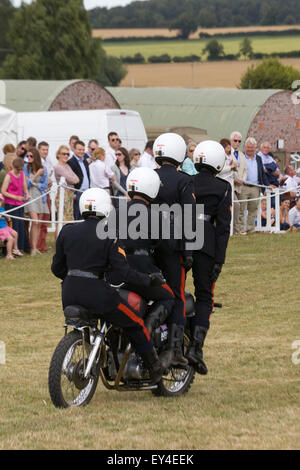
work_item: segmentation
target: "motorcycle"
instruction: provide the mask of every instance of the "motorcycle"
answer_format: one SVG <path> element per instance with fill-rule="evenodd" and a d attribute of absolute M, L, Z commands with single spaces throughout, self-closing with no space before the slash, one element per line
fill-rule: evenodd
<path fill-rule="evenodd" d="M 170 367 L 155 386 L 151 384 L 148 372 L 141 357 L 133 350 L 122 329 L 114 326 L 97 318 L 92 318 L 91 314 L 81 306 L 68 306 L 64 311 L 66 320 L 64 336 L 56 347 L 50 363 L 48 383 L 50 396 L 55 407 L 62 408 L 87 405 L 91 400 L 95 392 L 100 378 L 103 384 L 108 390 L 125 391 L 151 391 L 155 396 L 172 397 L 180 396 L 188 392 L 194 380 L 195 370 L 191 364 L 184 369 Z M 168 327 L 166 323 L 158 321 L 151 331 L 151 335 L 158 355 L 166 349 L 168 344 Z M 192 295 L 186 292 L 186 315 L 187 319 L 184 336 L 183 349 L 185 353 L 190 341 L 189 318 L 194 316 L 194 299 Z M 153 302 L 147 302 L 141 298 L 141 311 L 145 324 Z M 120 289 L 119 293 L 126 298 L 130 292 Z M 72 331 L 67 330 L 72 327 Z"/>

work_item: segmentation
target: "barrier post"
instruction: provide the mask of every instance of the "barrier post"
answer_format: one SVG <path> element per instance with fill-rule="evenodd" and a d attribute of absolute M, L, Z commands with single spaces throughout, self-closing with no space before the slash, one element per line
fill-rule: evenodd
<path fill-rule="evenodd" d="M 52 228 L 48 227 L 48 232 L 55 232 L 56 228 L 55 226 L 56 214 L 55 200 L 58 188 L 58 186 L 56 182 L 52 184 L 50 195 L 51 207 L 51 223 L 52 221 L 51 227 Z"/>
<path fill-rule="evenodd" d="M 59 187 L 59 201 L 58 220 L 58 227 L 57 234 L 59 234 L 61 229 L 62 229 L 64 217 L 64 194 L 65 190 L 64 186 L 66 182 L 65 178 L 63 177 L 61 177 Z"/>
<path fill-rule="evenodd" d="M 280 190 L 281 189 L 277 188 L 273 191 L 275 191 L 275 215 L 276 219 L 275 220 L 275 231 L 276 233 L 280 233 Z"/>
<path fill-rule="evenodd" d="M 266 230 L 269 232 L 273 231 L 272 230 L 271 219 L 271 190 L 268 188 L 267 187 L 265 193 L 266 199 L 267 218 L 266 226 Z"/>

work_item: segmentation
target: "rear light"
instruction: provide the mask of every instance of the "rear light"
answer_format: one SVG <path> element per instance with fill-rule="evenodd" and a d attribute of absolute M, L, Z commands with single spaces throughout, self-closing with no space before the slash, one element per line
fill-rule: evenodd
<path fill-rule="evenodd" d="M 122 111 L 124 112 L 120 112 L 120 115 L 126 115 L 126 112 Z"/>

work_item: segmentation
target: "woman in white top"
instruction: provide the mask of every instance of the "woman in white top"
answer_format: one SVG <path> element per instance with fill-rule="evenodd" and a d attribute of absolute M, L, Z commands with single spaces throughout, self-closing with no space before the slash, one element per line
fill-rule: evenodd
<path fill-rule="evenodd" d="M 220 143 L 223 147 L 225 151 L 226 157 L 225 164 L 223 170 L 217 175 L 218 177 L 227 181 L 233 186 L 234 181 L 234 177 L 232 172 L 237 170 L 238 166 L 238 163 L 235 157 L 231 155 L 231 143 L 229 139 L 224 138 L 220 142 Z"/>
<path fill-rule="evenodd" d="M 109 178 L 106 170 L 105 159 L 105 150 L 102 148 L 97 148 L 93 153 L 92 157 L 92 161 L 89 167 L 90 175 L 90 188 L 100 188 L 105 189 L 109 191 Z"/>

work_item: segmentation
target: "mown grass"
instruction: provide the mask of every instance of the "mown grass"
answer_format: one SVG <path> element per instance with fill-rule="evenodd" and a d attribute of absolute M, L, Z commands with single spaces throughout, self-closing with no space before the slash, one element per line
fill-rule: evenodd
<path fill-rule="evenodd" d="M 201 57 L 203 49 L 209 40 L 207 39 L 181 40 L 171 41 L 157 40 L 145 41 L 115 42 L 104 42 L 103 46 L 107 54 L 119 57 L 123 56 L 133 56 L 137 53 L 141 53 L 147 60 L 151 55 L 159 56 L 168 53 L 171 57 L 178 56 L 186 56 L 194 54 Z M 254 52 L 268 53 L 281 52 L 287 52 L 299 49 L 299 36 L 293 36 L 256 36 L 250 37 Z M 239 51 L 239 46 L 243 38 L 236 37 L 234 38 L 221 38 L 217 40 L 224 45 L 225 54 L 237 54 Z"/>
<path fill-rule="evenodd" d="M 178 399 L 155 398 L 150 392 L 130 393 L 109 392 L 100 384 L 89 407 L 62 411 L 54 408 L 49 398 L 47 382 L 49 362 L 54 349 L 63 332 L 63 320 L 60 301 L 60 283 L 50 272 L 51 254 L 29 257 L 11 262 L 0 259 L 1 283 L 1 327 L 0 340 L 5 341 L 7 350 L 7 364 L 0 367 L 0 449 L 295 449 L 299 447 L 300 424 L 299 379 L 300 367 L 292 363 L 292 343 L 300 338 L 299 249 L 300 233 L 281 235 L 256 234 L 246 237 L 234 237 L 230 240 L 227 261 L 216 287 L 216 301 L 223 303 L 223 309 L 216 311 L 212 318 L 212 326 L 207 338 L 205 354 L 210 373 L 205 377 L 197 377 L 189 393 Z M 190 276 L 187 289 L 192 290 Z"/>

